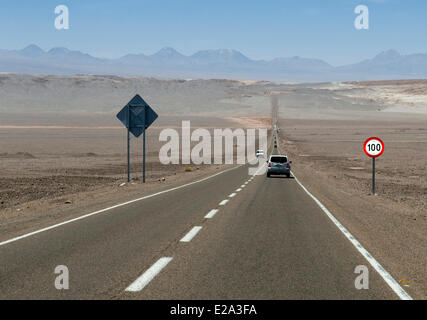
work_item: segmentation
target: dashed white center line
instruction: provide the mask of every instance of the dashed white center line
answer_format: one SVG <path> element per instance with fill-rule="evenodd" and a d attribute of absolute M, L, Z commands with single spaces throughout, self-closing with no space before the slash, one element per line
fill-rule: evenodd
<path fill-rule="evenodd" d="M 233 193 L 228 196 L 231 198 L 232 198 L 236 196 L 236 193 Z"/>
<path fill-rule="evenodd" d="M 151 280 L 158 274 L 159 274 L 162 269 L 174 258 L 170 257 L 162 257 L 154 264 L 129 286 L 125 289 L 125 291 L 132 292 L 136 292 L 141 291 L 144 287 L 148 285 Z"/>
<path fill-rule="evenodd" d="M 241 188 L 244 188 L 245 186 L 246 185 L 241 185 Z"/>
<path fill-rule="evenodd" d="M 213 209 L 204 217 L 208 219 L 213 218 L 213 216 L 220 210 L 216 209 Z"/>
<path fill-rule="evenodd" d="M 182 242 L 190 242 L 195 236 L 202 228 L 201 226 L 195 226 L 179 241 Z"/>
<path fill-rule="evenodd" d="M 237 191 L 235 192 L 239 192 L 243 189 L 239 188 L 235 190 Z"/>
<path fill-rule="evenodd" d="M 220 202 L 219 205 L 222 206 L 226 204 L 229 200 L 224 200 Z"/>

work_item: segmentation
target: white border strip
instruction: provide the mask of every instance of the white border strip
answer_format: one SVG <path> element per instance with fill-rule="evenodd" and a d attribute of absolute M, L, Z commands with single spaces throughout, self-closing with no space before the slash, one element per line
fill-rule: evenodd
<path fill-rule="evenodd" d="M 190 242 L 202 228 L 201 226 L 195 226 L 179 241 L 182 242 Z"/>
<path fill-rule="evenodd" d="M 160 273 L 160 271 L 174 258 L 170 257 L 162 257 L 138 278 L 129 286 L 125 289 L 125 291 L 132 292 L 136 292 L 140 291 L 149 284 L 150 281 L 154 279 L 156 275 Z"/>
<path fill-rule="evenodd" d="M 394 292 L 398 295 L 401 300 L 412 300 L 412 298 L 398 283 L 381 265 L 358 241 L 332 214 L 316 197 L 311 194 L 297 178 L 292 171 L 292 174 L 299 185 L 315 202 L 346 237 L 355 247 L 379 274 Z"/>
<path fill-rule="evenodd" d="M 87 214 L 56 224 L 13 238 L 2 242 L 0 242 L 0 246 L 1 246 L 32 236 L 64 225 L 80 220 L 87 218 L 91 216 L 99 214 L 109 210 L 113 209 L 133 203 L 139 201 L 160 195 L 166 193 L 180 189 L 194 184 L 202 182 L 229 171 L 234 170 L 243 166 L 244 165 L 239 165 L 241 166 L 234 167 L 220 172 L 202 179 L 185 184 L 180 186 L 165 190 L 146 196 L 132 200 L 103 209 Z"/>

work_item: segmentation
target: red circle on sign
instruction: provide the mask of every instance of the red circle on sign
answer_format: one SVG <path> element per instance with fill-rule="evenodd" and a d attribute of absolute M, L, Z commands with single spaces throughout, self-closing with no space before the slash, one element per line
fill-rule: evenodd
<path fill-rule="evenodd" d="M 367 139 L 364 144 L 363 149 L 366 155 L 372 158 L 375 158 L 380 156 L 383 154 L 385 147 L 383 141 L 379 138 L 375 137 L 371 137 Z M 377 140 L 381 145 L 381 150 L 378 154 L 374 155 L 370 154 L 367 150 L 367 148 L 366 148 L 369 142 L 373 140 Z"/>

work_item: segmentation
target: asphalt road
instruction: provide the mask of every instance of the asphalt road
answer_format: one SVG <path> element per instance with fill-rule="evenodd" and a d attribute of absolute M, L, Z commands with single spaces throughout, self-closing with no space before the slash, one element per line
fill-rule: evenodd
<path fill-rule="evenodd" d="M 107 211 L 0 246 L 0 299 L 262 299 L 398 299 L 396 295 L 342 233 L 292 178 L 266 178 L 265 174 L 252 178 L 248 174 L 248 166 L 242 166 L 201 182 Z M 66 265 L 69 271 L 69 290 L 55 289 L 55 268 L 59 265 Z M 355 289 L 355 267 L 363 264 L 369 268 L 369 289 Z M 212 218 L 204 218 L 210 211 Z M 191 232 L 195 226 L 201 227 Z M 185 236 L 187 242 L 180 241 Z"/>

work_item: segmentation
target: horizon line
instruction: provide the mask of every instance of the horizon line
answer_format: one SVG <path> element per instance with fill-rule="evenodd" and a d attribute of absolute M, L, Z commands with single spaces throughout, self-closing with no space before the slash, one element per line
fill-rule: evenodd
<path fill-rule="evenodd" d="M 171 49 L 184 57 L 191 57 L 200 52 L 207 51 L 218 51 L 225 50 L 234 52 L 238 53 L 242 55 L 246 58 L 252 61 L 259 62 L 269 62 L 273 61 L 277 59 L 286 59 L 297 58 L 315 60 L 321 61 L 327 64 L 332 67 L 337 67 L 350 65 L 358 63 L 358 62 L 337 65 L 330 63 L 326 60 L 314 57 L 308 57 L 296 55 L 290 56 L 278 56 L 274 58 L 270 59 L 253 59 L 241 51 L 237 49 L 224 48 L 212 49 L 203 49 L 195 51 L 193 54 L 187 55 L 182 53 L 173 47 L 169 46 L 162 47 L 158 50 L 151 54 L 147 54 L 142 52 L 138 53 L 129 53 L 119 56 L 115 58 L 111 58 L 95 55 L 82 51 L 78 49 L 71 49 L 67 47 L 61 46 L 54 46 L 49 49 L 45 49 L 34 43 L 31 43 L 26 46 L 20 49 L 0 49 L 6 51 L 21 51 L 29 47 L 34 46 L 41 49 L 45 54 L 54 49 L 66 49 L 72 52 L 79 52 L 90 56 L 97 59 L 106 60 L 118 60 L 127 56 L 132 55 L 139 55 L 149 57 L 153 56 L 165 49 Z M 393 51 L 397 53 L 401 56 L 413 55 L 420 54 L 427 54 L 420 52 L 418 53 L 402 54 L 397 50 L 392 48 L 391 49 L 387 49 L 380 52 L 374 56 L 367 59 L 371 59 L 383 53 Z M 366 59 L 358 61 L 360 62 L 366 60 Z"/>

